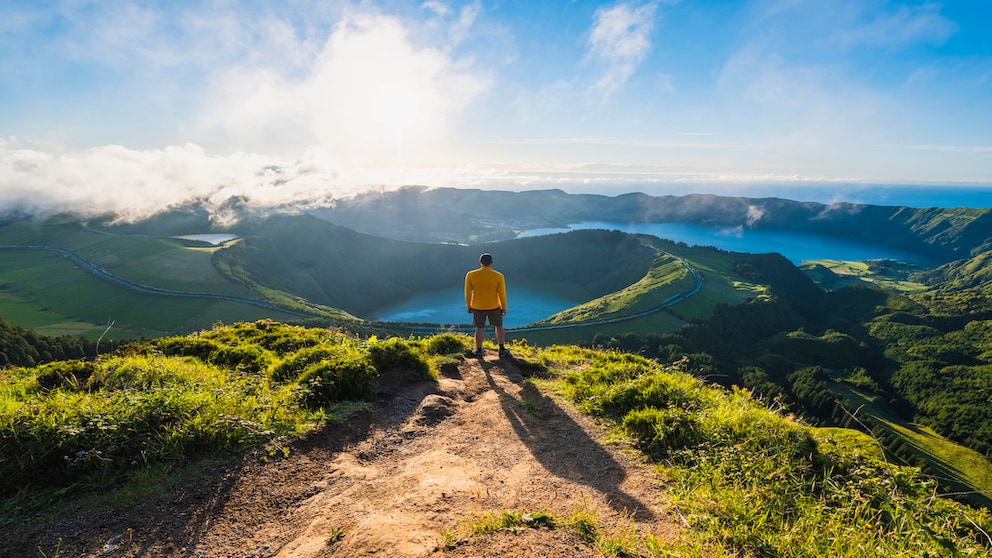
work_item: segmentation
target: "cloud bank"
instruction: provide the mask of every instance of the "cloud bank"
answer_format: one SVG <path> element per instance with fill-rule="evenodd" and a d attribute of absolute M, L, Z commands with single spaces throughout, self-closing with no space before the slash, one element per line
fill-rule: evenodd
<path fill-rule="evenodd" d="M 311 148 L 299 159 L 284 159 L 248 153 L 213 156 L 193 144 L 146 150 L 134 150 L 119 146 L 102 146 L 86 150 L 53 154 L 36 150 L 14 149 L 0 143 L 0 209 L 42 215 L 70 212 L 86 216 L 117 214 L 121 220 L 134 220 L 195 201 L 210 212 L 217 224 L 228 224 L 231 217 L 226 211 L 231 199 L 236 199 L 240 207 L 251 210 L 291 207 L 298 210 L 330 204 L 337 199 L 374 188 L 387 189 L 409 184 L 451 185 L 464 182 L 464 171 L 448 168 L 386 169 L 371 170 L 343 165 L 320 148 Z"/>

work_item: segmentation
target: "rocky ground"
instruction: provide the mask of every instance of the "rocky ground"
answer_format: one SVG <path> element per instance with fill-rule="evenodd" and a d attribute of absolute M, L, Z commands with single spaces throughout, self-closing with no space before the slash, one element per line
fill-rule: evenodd
<path fill-rule="evenodd" d="M 602 534 L 637 531 L 665 539 L 677 536 L 678 526 L 663 510 L 662 494 L 652 466 L 621 445 L 603 443 L 603 428 L 525 380 L 516 363 L 489 351 L 484 359 L 467 359 L 445 370 L 438 382 L 381 382 L 378 401 L 345 421 L 324 427 L 266 460 L 256 453 L 236 463 L 207 467 L 204 475 L 135 505 L 68 508 L 60 517 L 4 528 L 0 533 L 0 556 L 91 557 L 310 557 L 341 556 L 440 557 L 491 556 L 578 557 L 603 555 L 571 530 L 539 528 L 469 537 L 467 522 L 506 511 L 545 512 L 563 520 L 579 512 L 593 514 Z"/>

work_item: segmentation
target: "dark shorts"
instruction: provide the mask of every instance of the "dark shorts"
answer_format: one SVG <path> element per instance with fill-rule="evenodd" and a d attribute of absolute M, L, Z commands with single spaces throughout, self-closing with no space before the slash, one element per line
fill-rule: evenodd
<path fill-rule="evenodd" d="M 500 327 L 503 323 L 503 317 L 501 308 L 490 310 L 473 310 L 473 323 L 476 328 L 485 328 L 487 317 L 491 326 Z"/>

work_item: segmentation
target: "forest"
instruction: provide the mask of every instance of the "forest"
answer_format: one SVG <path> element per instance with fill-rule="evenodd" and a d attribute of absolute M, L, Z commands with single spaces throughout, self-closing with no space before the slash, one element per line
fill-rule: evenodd
<path fill-rule="evenodd" d="M 670 334 L 627 334 L 609 337 L 600 334 L 591 339 L 591 345 L 640 354 L 664 362 L 679 362 L 694 375 L 724 385 L 744 386 L 769 405 L 783 405 L 815 424 L 860 427 L 859 422 L 871 422 L 845 406 L 844 385 L 876 397 L 904 420 L 928 426 L 944 436 L 992 458 L 992 406 L 988 405 L 992 386 L 992 305 L 988 296 L 989 284 L 967 278 L 962 270 L 982 273 L 982 267 L 960 263 L 937 274 L 942 280 L 954 275 L 953 284 L 909 296 L 864 285 L 823 292 L 800 271 L 776 255 L 749 255 L 738 261 L 738 272 L 758 276 L 771 285 L 772 296 L 735 306 L 721 306 L 710 320 L 691 323 Z M 871 429 L 893 455 L 904 462 L 927 468 L 925 460 L 880 428 Z M 933 271 L 917 279 L 933 278 Z M 975 257 L 984 261 L 987 253 Z"/>

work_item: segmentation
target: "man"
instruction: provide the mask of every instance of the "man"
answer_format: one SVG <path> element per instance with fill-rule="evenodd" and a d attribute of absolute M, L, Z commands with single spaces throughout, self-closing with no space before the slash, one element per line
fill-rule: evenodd
<path fill-rule="evenodd" d="M 499 346 L 499 357 L 507 357 L 510 353 L 505 347 L 505 330 L 503 326 L 503 317 L 506 313 L 507 305 L 505 282 L 503 274 L 492 269 L 493 257 L 488 253 L 483 253 L 479 259 L 480 267 L 467 273 L 465 279 L 464 291 L 466 305 L 469 313 L 473 314 L 473 324 L 475 328 L 476 349 L 471 355 L 478 357 L 483 357 L 483 344 L 486 319 L 495 329 L 496 340 Z"/>

